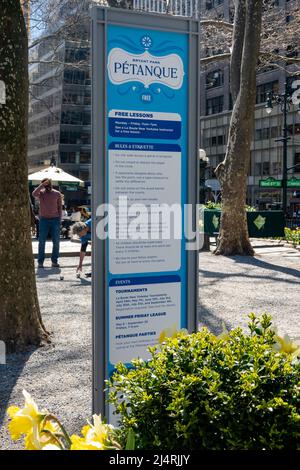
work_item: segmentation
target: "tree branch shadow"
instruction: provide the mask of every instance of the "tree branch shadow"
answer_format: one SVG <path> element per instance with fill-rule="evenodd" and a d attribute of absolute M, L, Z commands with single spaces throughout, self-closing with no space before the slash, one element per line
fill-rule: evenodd
<path fill-rule="evenodd" d="M 222 333 L 224 323 L 227 330 L 231 330 L 233 328 L 232 324 L 220 317 L 214 313 L 200 302 L 199 303 L 197 314 L 197 321 L 198 327 L 207 327 L 213 334 L 218 335 Z"/>
<path fill-rule="evenodd" d="M 258 268 L 261 268 L 273 271 L 298 278 L 300 281 L 300 270 L 298 269 L 291 268 L 270 263 L 257 257 L 248 257 L 234 256 L 236 257 L 232 257 L 233 261 L 237 263 L 247 265 L 251 265 Z"/>
<path fill-rule="evenodd" d="M 22 373 L 25 366 L 31 356 L 37 349 L 37 347 L 33 347 L 22 353 L 16 353 L 8 354 L 6 358 L 6 365 L 0 365 L 0 426 L 2 425 L 6 416 L 6 412 L 10 399 L 13 390 L 19 378 Z"/>
<path fill-rule="evenodd" d="M 214 286 L 218 282 L 223 279 L 236 278 L 243 278 L 251 280 L 259 279 L 263 281 L 267 279 L 268 281 L 286 283 L 294 285 L 299 285 L 300 279 L 299 276 L 299 281 L 295 280 L 286 279 L 282 278 L 263 275 L 254 275 L 246 274 L 241 272 L 237 273 L 225 273 L 214 271 L 198 270 L 201 274 L 200 280 L 199 287 L 204 286 L 202 287 Z M 203 279 L 209 279 L 208 283 L 203 282 Z"/>

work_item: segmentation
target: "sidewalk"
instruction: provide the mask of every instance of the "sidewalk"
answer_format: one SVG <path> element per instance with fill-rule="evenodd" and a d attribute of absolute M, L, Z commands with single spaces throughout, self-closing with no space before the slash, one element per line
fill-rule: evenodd
<path fill-rule="evenodd" d="M 81 243 L 79 239 L 75 241 L 71 241 L 70 239 L 60 239 L 60 258 L 65 257 L 70 257 L 79 256 L 80 249 Z M 46 242 L 45 255 L 46 258 L 50 258 L 52 250 L 52 244 L 51 240 Z M 32 245 L 34 257 L 37 258 L 38 250 L 38 239 L 32 239 Z M 89 246 L 86 255 L 88 256 L 91 254 Z"/>

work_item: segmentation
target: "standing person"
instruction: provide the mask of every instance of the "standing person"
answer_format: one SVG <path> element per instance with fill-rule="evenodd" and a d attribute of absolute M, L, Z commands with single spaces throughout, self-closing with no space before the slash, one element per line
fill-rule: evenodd
<path fill-rule="evenodd" d="M 34 211 L 34 209 L 29 195 L 29 207 L 30 211 L 31 227 L 33 235 L 35 235 L 37 239 L 38 237 L 38 219 L 35 214 Z"/>
<path fill-rule="evenodd" d="M 60 231 L 60 227 L 62 212 L 62 202 L 61 193 L 58 191 L 53 189 L 51 180 L 46 178 L 45 177 L 37 188 L 33 191 L 32 195 L 39 200 L 40 204 L 39 215 L 39 241 L 38 264 L 38 268 L 43 268 L 43 265 L 45 257 L 45 245 L 48 233 L 50 232 L 51 238 L 53 243 L 53 247 L 51 259 L 52 263 L 52 267 L 59 267 L 58 261 L 59 253 Z"/>
<path fill-rule="evenodd" d="M 82 268 L 83 262 L 85 256 L 88 243 L 91 239 L 91 228 L 92 220 L 91 218 L 87 220 L 85 221 L 87 222 L 78 222 L 73 225 L 72 230 L 73 235 L 77 235 L 80 237 L 81 241 L 81 246 L 79 259 L 79 263 L 76 270 L 77 274 L 82 272 Z"/>

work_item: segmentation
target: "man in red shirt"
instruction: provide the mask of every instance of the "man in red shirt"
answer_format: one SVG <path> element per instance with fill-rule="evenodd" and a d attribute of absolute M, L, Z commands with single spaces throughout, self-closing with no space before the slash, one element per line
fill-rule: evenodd
<path fill-rule="evenodd" d="M 43 179 L 40 185 L 33 191 L 32 195 L 39 200 L 40 204 L 39 215 L 39 241 L 38 264 L 38 268 L 43 268 L 43 265 L 45 257 L 45 244 L 49 232 L 53 243 L 52 257 L 51 255 L 52 267 L 59 267 L 58 261 L 59 253 L 60 231 L 60 227 L 62 211 L 62 202 L 61 193 L 58 191 L 53 189 L 51 179 Z"/>

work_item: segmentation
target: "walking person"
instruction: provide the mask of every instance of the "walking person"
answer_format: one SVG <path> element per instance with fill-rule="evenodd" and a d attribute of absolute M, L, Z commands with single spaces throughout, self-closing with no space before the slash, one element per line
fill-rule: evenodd
<path fill-rule="evenodd" d="M 46 178 L 42 180 L 41 184 L 33 191 L 32 195 L 39 200 L 40 205 L 39 214 L 39 239 L 38 262 L 38 267 L 43 268 L 45 256 L 45 245 L 48 234 L 50 233 L 53 245 L 51 260 L 52 262 L 52 267 L 59 267 L 58 261 L 59 253 L 60 231 L 60 227 L 62 212 L 62 202 L 61 193 L 53 188 L 51 180 Z"/>

